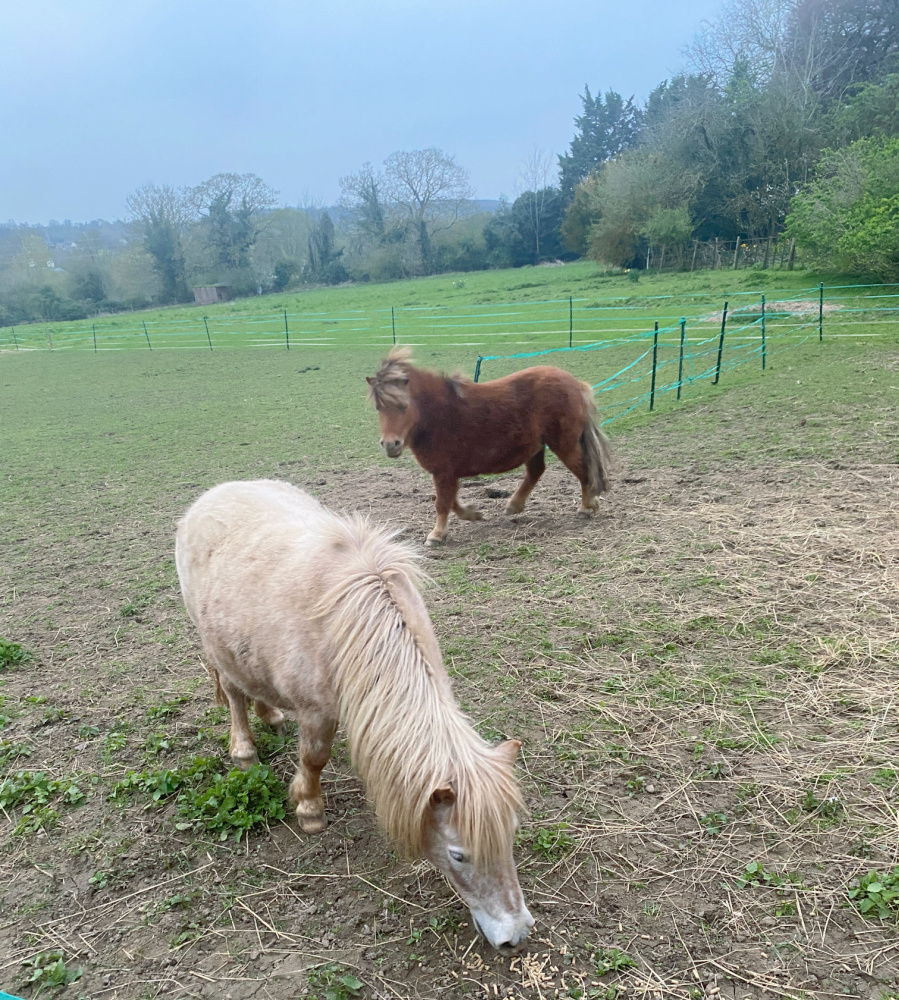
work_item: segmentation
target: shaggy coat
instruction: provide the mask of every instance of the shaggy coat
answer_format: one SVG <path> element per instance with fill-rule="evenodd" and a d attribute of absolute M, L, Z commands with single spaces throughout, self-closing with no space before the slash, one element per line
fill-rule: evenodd
<path fill-rule="evenodd" d="M 491 748 L 472 728 L 456 703 L 427 611 L 419 593 L 419 559 L 412 550 L 361 517 L 338 517 L 303 492 L 282 481 L 226 482 L 200 497 L 178 525 L 175 558 L 187 611 L 199 631 L 219 698 L 229 706 L 232 715 L 231 756 L 244 767 L 258 760 L 246 714 L 249 699 L 263 720 L 280 726 L 283 710 L 294 711 L 300 726 L 299 767 L 290 788 L 302 829 L 314 833 L 325 826 L 319 775 L 329 756 L 337 722 L 345 726 L 352 758 L 384 830 L 408 855 L 427 857 L 451 879 L 494 944 L 513 949 L 527 934 L 530 917 L 522 901 L 511 853 L 521 801 L 512 767 L 519 744 L 515 740 Z M 483 909 L 481 897 L 488 882 L 504 902 Z M 445 855 L 450 846 L 472 869 L 459 872 Z"/>
<path fill-rule="evenodd" d="M 482 514 L 457 503 L 458 479 L 483 474 L 507 472 L 524 464 L 527 470 L 523 481 L 505 508 L 508 514 L 520 513 L 545 468 L 545 448 L 549 447 L 575 475 L 583 487 L 580 513 L 588 515 L 598 508 L 598 494 L 608 490 L 609 443 L 598 427 L 591 388 L 560 368 L 536 366 L 481 385 L 456 377 L 443 376 L 412 366 L 406 349 L 392 349 L 375 376 L 369 377 L 370 394 L 379 413 L 382 446 L 389 457 L 398 457 L 407 444 L 422 467 L 433 475 L 436 494 L 437 522 L 427 541 L 431 544 L 445 540 L 447 519 L 451 510 L 464 519 L 481 520 Z"/>

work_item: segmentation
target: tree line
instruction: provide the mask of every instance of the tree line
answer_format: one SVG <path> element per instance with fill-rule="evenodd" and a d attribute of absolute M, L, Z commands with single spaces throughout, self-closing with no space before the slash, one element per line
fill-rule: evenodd
<path fill-rule="evenodd" d="M 799 246 L 804 261 L 821 268 L 883 280 L 899 280 L 899 0 L 725 0 L 718 19 L 705 24 L 687 52 L 685 70 L 655 87 L 643 105 L 610 89 L 594 93 L 585 86 L 569 150 L 556 158 L 535 151 L 520 172 L 517 197 L 488 212 L 474 200 L 469 174 L 452 156 L 439 149 L 400 151 L 340 179 L 341 199 L 336 206 L 279 207 L 277 193 L 255 174 L 218 174 L 196 187 L 145 184 L 126 199 L 127 223 L 63 228 L 74 239 L 48 240 L 61 227 L 0 226 L 0 324 L 72 318 L 122 308 L 190 301 L 195 285 L 226 285 L 234 296 L 281 290 L 308 283 L 379 280 L 589 257 L 611 268 L 683 267 L 694 241 L 765 240 L 785 235 Z"/>

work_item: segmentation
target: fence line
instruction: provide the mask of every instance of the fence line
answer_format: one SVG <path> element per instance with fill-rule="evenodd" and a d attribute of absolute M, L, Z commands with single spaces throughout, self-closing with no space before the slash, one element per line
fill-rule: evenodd
<path fill-rule="evenodd" d="M 651 336 L 651 326 L 658 321 L 660 346 L 679 334 L 681 317 L 687 322 L 686 345 L 694 348 L 697 332 L 720 325 L 721 302 L 716 294 L 705 292 L 643 296 L 636 292 L 630 296 L 569 297 L 564 299 L 466 305 L 401 306 L 343 310 L 334 313 L 275 310 L 268 314 L 198 313 L 195 317 L 109 318 L 88 323 L 38 324 L 0 329 L 0 350 L 85 350 L 97 353 L 118 350 L 204 350 L 270 348 L 286 350 L 351 347 L 383 348 L 394 344 L 493 348 L 481 355 L 484 362 L 510 356 L 519 348 L 521 355 L 535 356 L 564 348 L 577 351 L 614 348 Z M 820 286 L 788 292 L 779 300 L 767 302 L 766 320 L 775 336 L 800 335 L 807 316 L 825 308 L 829 330 L 846 329 L 842 336 L 853 336 L 852 327 L 886 327 L 897 322 L 899 285 L 836 286 L 823 292 Z M 730 293 L 731 318 L 758 313 L 762 289 Z"/>

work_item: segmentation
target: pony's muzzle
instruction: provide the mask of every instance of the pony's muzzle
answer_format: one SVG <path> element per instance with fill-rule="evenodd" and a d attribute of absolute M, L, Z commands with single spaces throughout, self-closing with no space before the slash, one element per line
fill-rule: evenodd
<path fill-rule="evenodd" d="M 397 458 L 402 454 L 404 443 L 401 439 L 397 438 L 386 439 L 382 438 L 380 444 L 388 458 Z"/>

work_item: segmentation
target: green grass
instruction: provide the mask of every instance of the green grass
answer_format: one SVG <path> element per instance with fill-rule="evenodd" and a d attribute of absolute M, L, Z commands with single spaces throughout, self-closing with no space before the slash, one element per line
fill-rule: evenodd
<path fill-rule="evenodd" d="M 727 300 L 735 313 L 766 291 L 771 302 L 794 297 L 813 298 L 818 276 L 803 272 L 720 271 L 689 274 L 646 274 L 636 284 L 622 275 L 611 277 L 591 262 L 577 262 L 562 268 L 536 267 L 433 277 L 386 284 L 361 284 L 250 298 L 209 307 L 183 306 L 101 317 L 91 322 L 35 324 L 0 331 L 0 346 L 23 349 L 94 351 L 95 340 L 98 351 L 131 349 L 142 351 L 173 349 L 204 351 L 256 346 L 272 350 L 307 348 L 315 360 L 319 350 L 341 346 L 385 346 L 394 340 L 420 347 L 441 346 L 476 348 L 487 354 L 557 347 L 569 342 L 586 343 L 650 330 L 657 319 L 661 328 L 675 327 L 682 316 L 706 319 Z M 773 309 L 770 320 L 776 325 L 786 320 Z M 714 334 L 716 322 L 705 323 Z"/>

